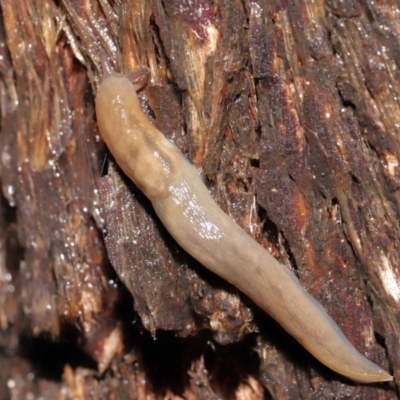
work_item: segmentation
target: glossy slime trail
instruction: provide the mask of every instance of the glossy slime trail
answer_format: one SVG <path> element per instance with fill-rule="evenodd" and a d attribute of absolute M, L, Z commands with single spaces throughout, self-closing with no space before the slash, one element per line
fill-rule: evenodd
<path fill-rule="evenodd" d="M 96 95 L 96 115 L 101 136 L 119 165 L 125 173 L 150 200 L 159 218 L 180 246 L 210 270 L 236 286 L 271 316 L 290 334 L 321 362 L 338 373 L 359 382 L 372 382 L 393 380 L 390 375 L 360 354 L 350 343 L 319 302 L 306 292 L 292 273 L 272 257 L 270 253 L 250 237 L 219 208 L 210 195 L 196 170 L 183 156 L 177 147 L 165 138 L 163 134 L 155 128 L 141 110 L 136 92 L 139 87 L 130 81 L 144 74 L 143 70 L 126 75 L 106 73 Z"/>

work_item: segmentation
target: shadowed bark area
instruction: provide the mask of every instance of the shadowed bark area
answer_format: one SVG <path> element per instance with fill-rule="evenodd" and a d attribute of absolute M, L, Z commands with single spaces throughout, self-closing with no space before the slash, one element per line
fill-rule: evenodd
<path fill-rule="evenodd" d="M 365 0 L 337 1 L 138 0 L 134 2 L 103 0 L 0 0 L 0 181 L 2 189 L 0 223 L 0 398 L 127 399 L 399 399 L 400 360 L 399 335 L 400 274 L 399 269 L 400 165 L 400 5 L 394 0 L 382 2 Z M 308 292 L 320 301 L 356 348 L 365 356 L 395 376 L 395 382 L 360 386 L 335 374 L 319 363 L 249 299 L 191 258 L 173 240 L 157 218 L 148 200 L 121 172 L 99 138 L 93 104 L 101 78 L 104 59 L 118 72 L 128 72 L 147 65 L 151 72 L 139 98 L 146 116 L 196 165 L 218 205 L 250 235 L 295 272 Z"/>

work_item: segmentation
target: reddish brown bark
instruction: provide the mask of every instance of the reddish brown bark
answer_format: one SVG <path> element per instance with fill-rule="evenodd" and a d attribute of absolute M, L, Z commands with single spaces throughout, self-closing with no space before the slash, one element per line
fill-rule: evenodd
<path fill-rule="evenodd" d="M 144 65 L 151 68 L 150 78 L 140 97 L 146 114 L 201 170 L 212 195 L 224 211 L 281 261 L 292 267 L 307 290 L 320 301 L 359 350 L 399 379 L 399 216 L 400 52 L 399 5 L 394 1 L 332 1 L 142 0 L 133 2 L 62 0 L 1 0 L 1 93 L 0 176 L 2 187 L 0 237 L 0 393 L 6 398 L 40 397 L 85 399 L 218 398 L 326 399 L 331 398 L 398 399 L 398 384 L 356 385 L 323 367 L 243 295 L 190 258 L 170 237 L 156 217 L 147 199 L 130 183 L 110 157 L 100 178 L 105 151 L 95 126 L 94 97 L 102 75 L 101 58 L 107 57 L 117 71 L 126 72 Z"/>

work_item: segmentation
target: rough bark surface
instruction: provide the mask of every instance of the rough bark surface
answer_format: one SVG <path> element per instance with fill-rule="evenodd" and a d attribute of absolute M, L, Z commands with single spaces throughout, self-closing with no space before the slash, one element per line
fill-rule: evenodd
<path fill-rule="evenodd" d="M 306 0 L 302 1 L 256 0 L 120 0 L 0 0 L 0 103 L 1 111 L 0 156 L 1 207 L 0 224 L 0 399 L 98 399 L 399 399 L 400 370 L 400 227 L 400 6 L 396 0 Z M 150 67 L 149 81 L 140 95 L 143 109 L 153 122 L 199 168 L 212 195 L 224 211 L 277 258 L 293 269 L 306 289 L 321 302 L 359 351 L 394 375 L 396 382 L 361 386 L 338 376 L 320 364 L 243 294 L 199 265 L 173 241 L 153 212 L 151 204 L 118 169 L 99 138 L 94 113 L 94 97 L 102 75 L 101 59 L 107 58 L 118 72 L 128 72 L 142 66 Z"/>

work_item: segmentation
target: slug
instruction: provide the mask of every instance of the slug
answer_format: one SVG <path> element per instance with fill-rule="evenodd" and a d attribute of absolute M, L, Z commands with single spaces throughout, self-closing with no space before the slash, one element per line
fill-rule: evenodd
<path fill-rule="evenodd" d="M 209 193 L 197 171 L 185 158 L 177 147 L 156 129 L 141 110 L 136 92 L 142 86 L 133 84 L 131 80 L 145 74 L 148 70 L 140 70 L 127 75 L 106 71 L 97 93 L 95 101 L 97 120 L 100 134 L 118 164 L 124 172 L 150 200 L 158 217 L 178 244 L 204 266 L 238 288 L 274 319 L 318 360 L 334 371 L 352 380 L 364 383 L 393 380 L 390 375 L 360 354 L 350 343 L 338 326 L 327 313 L 320 303 L 308 294 L 291 271 L 281 264 L 265 249 L 248 235 L 219 208 Z"/>

